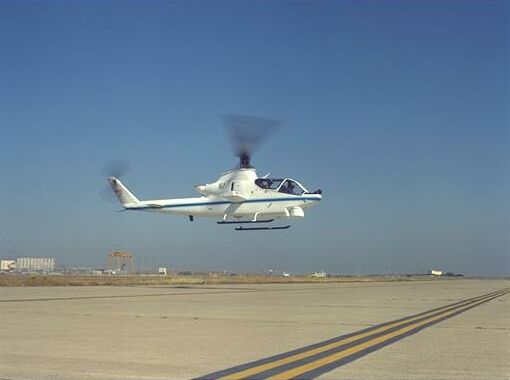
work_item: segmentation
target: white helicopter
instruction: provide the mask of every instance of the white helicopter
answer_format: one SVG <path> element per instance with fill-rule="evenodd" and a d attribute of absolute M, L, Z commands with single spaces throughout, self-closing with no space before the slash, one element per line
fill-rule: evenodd
<path fill-rule="evenodd" d="M 304 218 L 304 210 L 316 205 L 322 200 L 322 191 L 309 192 L 301 183 L 290 178 L 269 178 L 269 174 L 259 178 L 255 170 L 250 164 L 251 155 L 258 145 L 273 131 L 281 124 L 277 121 L 249 116 L 230 115 L 224 117 L 224 121 L 230 130 L 236 154 L 240 160 L 239 167 L 224 173 L 214 182 L 195 186 L 201 197 L 189 198 L 150 200 L 140 200 L 119 180 L 118 176 L 110 175 L 108 181 L 115 194 L 125 210 L 136 211 L 145 211 L 183 215 L 188 216 L 191 222 L 196 217 L 211 217 L 222 218 L 217 224 L 266 224 L 255 226 L 239 226 L 234 229 L 240 231 L 267 230 L 276 230 L 287 229 L 291 225 L 267 227 L 267 223 L 272 223 L 275 219 L 292 218 Z"/>

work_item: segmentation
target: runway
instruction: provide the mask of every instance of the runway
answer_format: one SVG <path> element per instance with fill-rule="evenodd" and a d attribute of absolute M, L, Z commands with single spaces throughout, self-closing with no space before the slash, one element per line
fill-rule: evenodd
<path fill-rule="evenodd" d="M 0 379 L 130 379 L 253 378 L 396 379 L 508 379 L 510 375 L 510 280 L 455 280 L 450 281 L 239 285 L 151 287 L 147 286 L 119 287 L 68 287 L 0 288 L 0 323 L 2 327 L 0 350 Z"/>
<path fill-rule="evenodd" d="M 509 293 L 509 288 L 458 302 L 398 320 L 371 327 L 352 334 L 346 335 L 300 349 L 225 370 L 216 372 L 202 377 L 199 379 L 244 379 L 248 378 L 265 379 L 311 379 L 364 356 L 387 345 L 416 333 L 425 328 Z"/>

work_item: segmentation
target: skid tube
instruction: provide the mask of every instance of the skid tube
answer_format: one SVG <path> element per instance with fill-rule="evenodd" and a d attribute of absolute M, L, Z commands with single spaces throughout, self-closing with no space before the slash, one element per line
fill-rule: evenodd
<path fill-rule="evenodd" d="M 243 224 L 262 223 L 269 223 L 274 221 L 274 219 L 269 219 L 265 220 L 258 220 L 254 221 L 250 220 L 242 221 L 217 221 L 217 224 Z"/>
<path fill-rule="evenodd" d="M 273 227 L 244 227 L 240 226 L 235 228 L 236 231 L 254 231 L 273 230 L 282 230 L 290 228 L 290 225 L 285 225 L 287 226 Z"/>

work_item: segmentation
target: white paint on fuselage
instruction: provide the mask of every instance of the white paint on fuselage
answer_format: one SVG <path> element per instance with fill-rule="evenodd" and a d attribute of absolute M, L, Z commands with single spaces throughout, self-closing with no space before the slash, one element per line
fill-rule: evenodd
<path fill-rule="evenodd" d="M 134 203 L 122 204 L 128 210 L 146 211 L 173 214 L 206 217 L 248 218 L 254 218 L 257 214 L 261 217 L 267 216 L 272 217 L 287 217 L 291 214 L 303 216 L 302 211 L 295 213 L 289 213 L 294 206 L 303 209 L 307 209 L 316 205 L 322 198 L 321 194 L 310 193 L 306 192 L 301 195 L 291 194 L 281 192 L 277 189 L 267 189 L 257 186 L 255 182 L 258 178 L 255 169 L 237 169 L 223 174 L 213 183 L 195 186 L 196 190 L 204 196 L 191 198 L 151 200 L 141 201 L 135 197 L 116 179 L 112 177 L 110 181 L 119 198 L 125 193 L 132 196 L 121 199 L 131 199 Z M 299 182 L 292 180 L 304 190 L 306 190 Z"/>
<path fill-rule="evenodd" d="M 223 199 L 211 199 L 207 197 L 189 198 L 146 201 L 142 201 L 138 204 L 128 205 L 124 206 L 128 210 L 137 210 L 182 215 L 223 217 L 226 214 L 232 217 L 250 217 L 258 213 L 263 215 L 286 216 L 287 210 L 293 207 L 300 207 L 306 209 L 315 206 L 321 199 L 321 195 L 317 194 L 306 194 L 301 196 L 278 193 L 273 196 L 249 199 L 243 202 L 233 202 Z"/>

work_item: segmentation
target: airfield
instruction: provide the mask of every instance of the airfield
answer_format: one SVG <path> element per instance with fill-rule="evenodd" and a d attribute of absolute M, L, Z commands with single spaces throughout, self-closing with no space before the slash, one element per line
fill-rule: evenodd
<path fill-rule="evenodd" d="M 380 379 L 509 379 L 510 372 L 510 280 L 450 279 L 449 280 L 329 282 L 261 284 L 208 284 L 170 285 L 0 287 L 0 320 L 2 328 L 0 350 L 0 379 L 180 379 L 203 378 L 273 378 Z"/>

